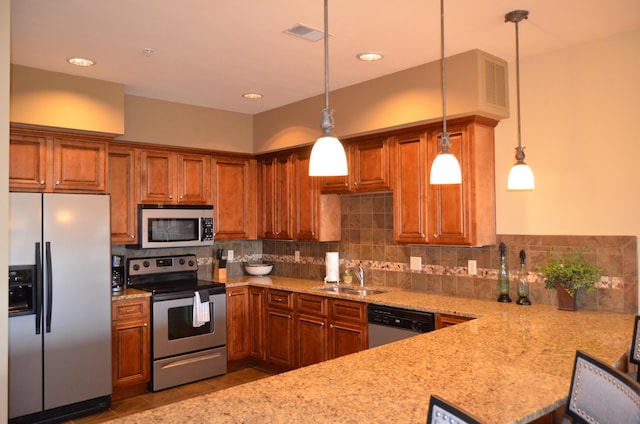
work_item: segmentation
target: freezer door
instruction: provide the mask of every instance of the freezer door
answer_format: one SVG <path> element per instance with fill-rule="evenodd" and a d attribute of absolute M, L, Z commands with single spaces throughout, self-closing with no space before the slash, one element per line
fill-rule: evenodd
<path fill-rule="evenodd" d="M 9 355 L 9 419 L 41 411 L 43 406 L 42 389 L 42 334 L 37 334 L 36 320 L 37 315 L 13 316 L 9 318 L 9 335 L 8 339 Z M 9 197 L 9 265 L 34 265 L 36 261 L 36 254 L 42 254 L 36 251 L 36 244 L 41 242 L 41 209 L 42 195 L 35 193 L 11 193 Z"/>
<path fill-rule="evenodd" d="M 51 266 L 45 265 L 45 276 L 51 274 L 52 280 L 44 282 L 52 289 L 44 295 L 45 316 L 44 337 L 44 407 L 49 409 L 111 394 L 111 305 L 110 234 L 109 195 L 45 194 L 43 204 L 43 245 L 50 245 L 49 258 L 45 253 L 45 264 L 50 261 Z M 46 322 L 49 314 L 51 322 Z"/>

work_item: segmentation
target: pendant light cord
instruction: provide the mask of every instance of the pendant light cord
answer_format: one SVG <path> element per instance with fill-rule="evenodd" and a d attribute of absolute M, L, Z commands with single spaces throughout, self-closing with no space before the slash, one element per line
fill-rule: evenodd
<path fill-rule="evenodd" d="M 440 4 L 441 8 L 441 50 L 442 82 L 442 99 L 443 119 L 443 148 L 445 147 L 444 143 L 448 143 L 446 112 L 446 98 L 445 67 L 445 53 L 444 30 L 444 0 L 441 0 Z M 446 148 L 448 149 L 448 144 L 447 144 Z"/>
<path fill-rule="evenodd" d="M 323 136 L 332 136 L 332 131 L 334 126 L 332 113 L 329 109 L 329 63 L 328 54 L 328 0 L 324 0 L 324 50 L 325 72 L 325 107 L 322 111 L 321 127 L 323 131 Z"/>
<path fill-rule="evenodd" d="M 517 93 L 517 119 L 518 141 L 518 146 L 516 154 L 516 160 L 520 161 L 524 160 L 524 154 L 523 150 L 521 146 L 521 123 L 520 100 L 520 75 L 519 52 L 519 21 L 515 21 L 516 47 L 516 71 Z"/>

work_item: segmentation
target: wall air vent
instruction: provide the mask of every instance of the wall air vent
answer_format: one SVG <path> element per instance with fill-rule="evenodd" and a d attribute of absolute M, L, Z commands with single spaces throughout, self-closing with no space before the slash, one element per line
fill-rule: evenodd
<path fill-rule="evenodd" d="M 484 100 L 487 104 L 499 107 L 507 107 L 507 70 L 505 64 L 500 62 L 494 61 L 490 57 L 483 57 L 484 88 Z"/>
<path fill-rule="evenodd" d="M 323 39 L 324 35 L 323 31 L 313 28 L 301 23 L 299 23 L 284 31 L 285 33 L 301 38 L 311 41 L 315 42 Z"/>

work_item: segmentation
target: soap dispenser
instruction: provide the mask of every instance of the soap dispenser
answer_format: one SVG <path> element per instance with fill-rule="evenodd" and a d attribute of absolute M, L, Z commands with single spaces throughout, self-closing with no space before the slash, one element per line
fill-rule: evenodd
<path fill-rule="evenodd" d="M 498 275 L 498 292 L 499 296 L 497 300 L 503 303 L 508 303 L 512 301 L 509 294 L 510 290 L 509 276 L 506 261 L 506 245 L 502 241 L 499 246 L 500 256 L 500 261 Z"/>

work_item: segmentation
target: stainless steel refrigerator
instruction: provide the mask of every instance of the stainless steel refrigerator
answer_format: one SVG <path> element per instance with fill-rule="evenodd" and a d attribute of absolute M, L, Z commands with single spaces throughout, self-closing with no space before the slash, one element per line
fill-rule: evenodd
<path fill-rule="evenodd" d="M 10 193 L 9 230 L 10 234 L 9 265 L 37 265 L 37 299 L 34 314 L 9 317 L 9 418 L 16 422 L 49 422 L 106 409 L 111 403 L 111 285 L 110 254 L 110 200 L 109 195 L 17 193 Z"/>

